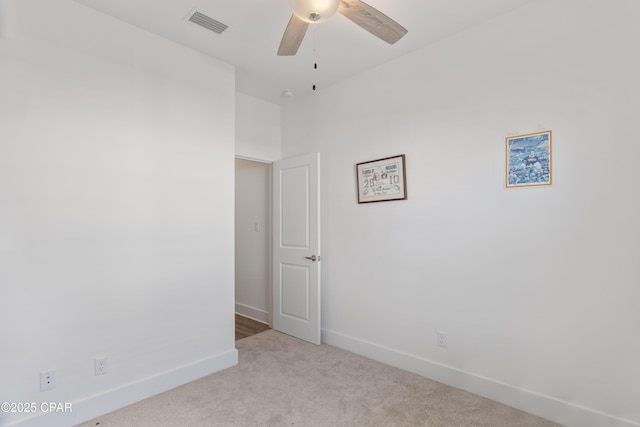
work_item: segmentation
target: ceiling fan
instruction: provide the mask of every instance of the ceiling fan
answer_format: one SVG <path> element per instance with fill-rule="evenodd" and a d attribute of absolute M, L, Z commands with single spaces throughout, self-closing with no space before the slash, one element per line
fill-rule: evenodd
<path fill-rule="evenodd" d="M 365 30 L 392 45 L 402 38 L 408 31 L 394 20 L 361 0 L 289 0 L 293 13 L 283 35 L 278 52 L 278 56 L 291 56 L 296 54 L 310 23 L 319 23 L 326 20 L 338 12 Z"/>

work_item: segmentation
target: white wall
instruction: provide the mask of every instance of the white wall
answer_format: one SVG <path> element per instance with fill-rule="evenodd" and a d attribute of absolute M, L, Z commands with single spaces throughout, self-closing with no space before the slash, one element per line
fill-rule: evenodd
<path fill-rule="evenodd" d="M 237 157 L 272 162 L 281 159 L 281 107 L 277 105 L 237 92 L 236 97 L 236 122 L 235 151 Z"/>
<path fill-rule="evenodd" d="M 236 159 L 235 183 L 235 289 L 236 313 L 266 323 L 270 323 L 271 305 L 271 294 L 270 290 L 271 264 L 271 164 L 240 159 Z"/>
<path fill-rule="evenodd" d="M 640 157 L 638 138 L 640 110 L 640 4 L 631 0 L 539 0 L 520 9 L 283 107 L 283 158 L 311 151 L 322 152 L 323 206 L 323 340 L 481 394 L 568 425 L 581 426 L 640 425 L 640 309 L 640 246 L 640 182 L 634 160 Z M 526 133 L 543 128 L 554 130 L 554 185 L 550 188 L 504 190 L 504 138 L 513 132 Z M 407 156 L 408 200 L 360 205 L 356 204 L 355 163 L 403 153 Z M 436 347 L 436 331 L 447 332 L 448 348 Z"/>
<path fill-rule="evenodd" d="M 0 423 L 12 425 L 35 415 L 39 416 L 20 425 L 68 426 L 237 363 L 234 341 L 233 233 L 234 113 L 234 68 L 67 0 L 0 0 L 0 291 L 0 402 L 71 402 L 73 414 L 3 414 Z M 39 392 L 39 372 L 51 369 L 57 370 L 57 389 Z M 110 373 L 94 377 L 94 357 L 108 356 Z"/>

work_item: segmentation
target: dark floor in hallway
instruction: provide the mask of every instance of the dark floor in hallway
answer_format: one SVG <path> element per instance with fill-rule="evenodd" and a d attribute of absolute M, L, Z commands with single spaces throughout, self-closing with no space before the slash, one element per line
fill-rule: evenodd
<path fill-rule="evenodd" d="M 270 329 L 269 325 L 256 321 L 240 315 L 236 314 L 235 317 L 235 341 L 244 338 L 263 332 Z"/>

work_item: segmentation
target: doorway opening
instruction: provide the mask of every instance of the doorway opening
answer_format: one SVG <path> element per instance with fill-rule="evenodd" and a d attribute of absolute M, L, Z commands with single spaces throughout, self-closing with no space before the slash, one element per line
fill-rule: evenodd
<path fill-rule="evenodd" d="M 265 162 L 236 158 L 235 163 L 235 292 L 236 340 L 269 329 L 272 324 L 272 292 L 271 288 L 272 236 L 271 200 L 272 164 Z"/>

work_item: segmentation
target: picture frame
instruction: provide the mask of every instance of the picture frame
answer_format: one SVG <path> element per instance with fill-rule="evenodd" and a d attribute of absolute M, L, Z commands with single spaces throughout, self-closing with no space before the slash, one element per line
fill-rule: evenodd
<path fill-rule="evenodd" d="M 552 136 L 552 130 L 547 130 L 524 134 L 505 137 L 506 168 L 505 175 L 505 185 L 507 189 L 546 186 L 551 186 L 553 181 Z"/>
<path fill-rule="evenodd" d="M 405 154 L 363 162 L 356 164 L 356 168 L 358 199 L 358 204 L 377 202 L 401 200 L 407 200 L 407 195 Z"/>

